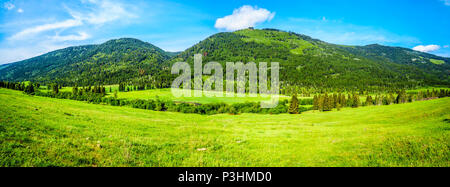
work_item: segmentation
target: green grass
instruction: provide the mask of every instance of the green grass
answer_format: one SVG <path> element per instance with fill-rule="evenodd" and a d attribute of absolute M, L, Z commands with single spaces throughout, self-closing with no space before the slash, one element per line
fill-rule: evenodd
<path fill-rule="evenodd" d="M 341 111 L 326 112 L 322 113 L 312 111 L 297 115 L 269 115 L 253 114 L 231 115 L 225 114 L 208 116 L 202 115 L 152 111 L 129 108 L 90 104 L 82 102 L 24 95 L 22 92 L 0 89 L 0 166 L 445 166 L 450 167 L 450 122 L 450 98 L 446 98 L 398 105 L 356 108 L 345 108 Z"/>
<path fill-rule="evenodd" d="M 226 97 L 225 92 L 223 97 L 208 97 L 204 95 L 201 97 L 194 97 L 194 92 L 191 92 L 191 97 L 180 97 L 178 98 L 173 95 L 170 88 L 166 89 L 155 89 L 138 91 L 122 92 L 118 92 L 118 98 L 123 99 L 154 99 L 158 98 L 162 100 L 168 100 L 186 102 L 191 102 L 204 104 L 207 103 L 215 103 L 219 102 L 228 103 L 236 103 L 251 102 L 270 101 L 270 97 L 267 97 L 267 95 L 257 95 L 257 97 Z M 290 99 L 290 97 L 282 95 L 279 95 L 280 100 Z M 111 97 L 114 95 L 110 94 L 109 96 Z"/>
<path fill-rule="evenodd" d="M 306 49 L 313 49 L 318 47 L 309 42 L 298 38 L 297 36 L 292 35 L 288 33 L 281 33 L 276 31 L 258 30 L 253 30 L 245 29 L 243 30 L 239 30 L 234 33 L 247 37 L 242 39 L 247 42 L 254 42 L 261 43 L 269 45 L 274 44 L 282 45 L 289 48 L 294 48 L 290 50 L 292 54 L 304 55 L 303 51 Z"/>
<path fill-rule="evenodd" d="M 442 60 L 430 59 L 430 62 L 434 64 L 441 65 L 439 64 L 443 64 L 446 63 Z"/>

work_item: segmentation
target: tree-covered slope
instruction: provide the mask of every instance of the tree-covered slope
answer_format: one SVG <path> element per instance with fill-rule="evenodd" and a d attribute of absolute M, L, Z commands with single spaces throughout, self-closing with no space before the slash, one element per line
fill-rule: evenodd
<path fill-rule="evenodd" d="M 410 87 L 432 85 L 450 85 L 448 59 L 424 53 L 416 53 L 412 50 L 398 55 L 404 58 L 418 58 L 431 59 L 444 60 L 444 64 L 426 63 L 405 63 L 397 58 L 386 58 L 379 52 L 366 46 L 351 46 L 345 47 L 328 43 L 302 35 L 290 32 L 285 32 L 273 29 L 266 29 L 260 30 L 246 29 L 240 31 L 216 34 L 188 49 L 166 64 L 168 68 L 173 62 L 182 61 L 193 62 L 193 54 L 200 53 L 204 55 L 203 62 L 217 61 L 223 64 L 227 62 L 280 62 L 281 68 L 280 79 L 285 87 L 291 85 L 321 88 L 345 88 L 350 89 L 359 88 Z M 397 48 L 390 47 L 385 49 L 395 56 Z"/>
<path fill-rule="evenodd" d="M 93 45 L 73 47 L 55 51 L 44 55 L 19 62 L 0 66 L 0 80 L 21 81 L 27 80 L 47 83 L 52 82 L 73 85 L 115 84 L 125 82 L 136 84 L 151 84 L 155 87 L 168 87 L 175 76 L 170 74 L 171 65 L 176 62 L 185 61 L 192 64 L 194 54 L 203 53 L 203 62 L 216 61 L 223 64 L 227 62 L 279 62 L 281 67 L 280 78 L 283 88 L 302 87 L 321 89 L 331 89 L 340 88 L 349 90 L 362 89 L 409 88 L 419 86 L 450 86 L 450 58 L 445 58 L 404 48 L 375 45 L 361 46 L 344 46 L 327 43 L 304 35 L 272 29 L 245 29 L 240 31 L 220 33 L 213 35 L 182 52 L 172 53 L 166 52 L 150 44 L 134 39 L 124 39 L 112 40 L 100 45 Z"/>
<path fill-rule="evenodd" d="M 450 73 L 450 58 L 441 57 L 435 55 L 412 50 L 407 48 L 397 47 L 384 46 L 376 44 L 364 46 L 358 46 L 344 47 L 342 48 L 356 55 L 360 55 L 373 60 L 382 61 L 387 61 L 417 67 L 423 70 L 428 73 L 437 76 L 438 79 L 448 82 L 450 81 L 449 77 Z"/>
<path fill-rule="evenodd" d="M 43 55 L 26 60 L 10 64 L 5 65 L 0 68 L 0 80 L 23 81 L 27 80 L 45 83 L 54 82 L 62 84 L 94 85 L 95 84 L 110 84 L 119 83 L 133 77 L 150 74 L 152 70 L 154 72 L 159 71 L 159 65 L 164 61 L 170 58 L 171 55 L 153 45 L 136 39 L 126 38 L 111 40 L 99 45 L 92 45 L 72 47 L 54 51 Z"/>

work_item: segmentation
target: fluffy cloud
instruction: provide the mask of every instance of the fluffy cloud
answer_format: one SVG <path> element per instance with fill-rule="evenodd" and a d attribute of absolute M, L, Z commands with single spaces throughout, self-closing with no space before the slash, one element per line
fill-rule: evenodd
<path fill-rule="evenodd" d="M 233 31 L 250 27 L 252 27 L 259 23 L 272 20 L 275 15 L 275 13 L 262 8 L 254 7 L 248 5 L 244 5 L 244 6 L 234 10 L 232 15 L 229 15 L 222 18 L 217 19 L 215 24 L 215 28 L 219 29 L 223 29 L 229 31 Z"/>
<path fill-rule="evenodd" d="M 126 6 L 120 3 L 115 1 L 105 0 L 91 0 L 81 2 L 86 5 L 90 5 L 90 8 L 84 11 L 74 11 L 67 7 L 66 8 L 71 16 L 72 18 L 52 23 L 45 24 L 27 28 L 9 37 L 9 40 L 26 40 L 33 37 L 36 37 L 37 34 L 49 31 L 58 31 L 70 28 L 86 25 L 96 25 L 100 26 L 106 23 L 115 21 L 121 19 L 132 18 L 136 17 L 125 9 Z M 66 41 L 72 39 L 76 40 L 87 39 L 89 35 L 85 33 L 79 35 L 57 36 L 56 39 L 58 41 Z"/>
<path fill-rule="evenodd" d="M 35 34 L 51 30 L 68 28 L 82 25 L 82 23 L 80 20 L 70 19 L 68 20 L 59 22 L 48 24 L 41 25 L 29 28 L 17 33 L 9 38 L 11 40 L 24 40 L 31 36 L 34 36 Z"/>
<path fill-rule="evenodd" d="M 90 35 L 84 32 L 79 32 L 78 35 L 67 35 L 63 36 L 57 35 L 52 37 L 51 39 L 54 41 L 62 42 L 65 41 L 80 41 L 85 40 L 91 37 L 90 36 Z"/>
<path fill-rule="evenodd" d="M 10 2 L 6 2 L 5 4 L 4 2 L 4 7 L 9 10 L 11 10 L 15 8 L 15 5 Z"/>
<path fill-rule="evenodd" d="M 61 3 L 62 8 L 60 13 L 65 13 L 63 17 L 59 18 L 47 17 L 38 17 L 38 19 L 30 19 L 25 22 L 12 21 L 0 24 L 0 29 L 7 30 L 8 37 L 0 41 L 0 64 L 22 60 L 51 51 L 69 46 L 85 44 L 86 40 L 91 39 L 96 32 L 106 27 L 113 26 L 120 23 L 129 23 L 130 20 L 136 18 L 135 13 L 140 8 L 121 0 L 79 0 L 79 2 Z M 5 3 L 4 8 L 16 11 L 21 14 L 23 9 L 17 7 L 10 3 Z"/>
<path fill-rule="evenodd" d="M 72 10 L 68 8 L 69 12 L 74 19 L 81 20 L 89 24 L 100 25 L 109 22 L 115 21 L 121 19 L 134 18 L 138 17 L 125 9 L 126 5 L 115 1 L 105 0 L 89 0 L 87 1 L 82 1 L 86 4 L 87 3 L 95 5 L 91 10 L 83 12 L 83 11 L 80 12 Z"/>
<path fill-rule="evenodd" d="M 445 2 L 443 3 L 447 6 L 450 6 L 450 0 L 440 0 L 443 2 Z"/>
<path fill-rule="evenodd" d="M 414 46 L 421 43 L 419 39 L 417 38 L 406 35 L 401 35 L 387 31 L 386 30 L 374 27 L 361 25 L 357 25 L 346 23 L 340 20 L 329 19 L 325 17 L 315 19 L 303 18 L 294 18 L 292 17 L 285 20 L 279 20 L 277 24 L 273 27 L 283 30 L 291 31 L 303 34 L 331 43 L 349 45 L 365 45 L 377 43 L 384 45 L 402 45 L 406 44 Z"/>
<path fill-rule="evenodd" d="M 423 46 L 425 45 L 420 45 L 415 47 L 412 49 L 417 51 L 424 52 L 430 52 L 435 51 L 440 49 L 440 46 L 438 45 L 429 45 Z"/>

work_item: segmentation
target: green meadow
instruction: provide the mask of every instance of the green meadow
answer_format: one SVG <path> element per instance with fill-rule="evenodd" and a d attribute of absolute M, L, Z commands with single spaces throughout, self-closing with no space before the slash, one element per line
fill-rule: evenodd
<path fill-rule="evenodd" d="M 205 104 L 208 103 L 221 103 L 219 102 L 228 103 L 236 103 L 251 102 L 270 101 L 271 98 L 267 95 L 262 95 L 258 94 L 253 97 L 250 97 L 249 94 L 244 95 L 244 97 L 240 97 L 236 95 L 231 97 L 226 96 L 226 93 L 224 92 L 223 96 L 218 97 L 214 96 L 215 97 L 209 97 L 205 95 L 208 91 L 204 91 L 205 93 L 200 97 L 194 97 L 194 91 L 191 92 L 191 96 L 187 96 L 175 97 L 172 93 L 170 87 L 165 89 L 155 89 L 138 91 L 122 92 L 118 92 L 118 99 L 154 99 L 158 98 L 162 100 L 178 101 L 183 102 L 189 102 Z M 283 95 L 278 95 L 280 100 L 285 100 L 291 98 Z M 214 94 L 216 92 L 209 91 L 209 95 L 210 94 Z M 111 93 L 110 96 L 114 96 Z"/>
<path fill-rule="evenodd" d="M 249 94 L 245 94 L 243 98 L 236 95 L 231 97 L 226 96 L 226 92 L 224 92 L 223 96 L 217 97 L 216 96 L 210 97 L 205 94 L 213 94 L 216 92 L 210 91 L 203 91 L 206 93 L 199 97 L 195 97 L 193 91 L 191 92 L 191 96 L 187 96 L 175 97 L 172 92 L 170 88 L 164 88 L 162 89 L 156 89 L 142 90 L 122 92 L 117 92 L 118 99 L 127 99 L 131 100 L 138 99 L 150 99 L 154 100 L 157 99 L 169 101 L 182 102 L 198 103 L 202 104 L 211 103 L 236 103 L 253 102 L 270 101 L 271 97 L 268 95 L 262 95 L 258 94 L 253 97 L 250 97 Z M 118 85 L 110 85 L 104 87 L 107 93 L 107 97 L 114 97 L 114 92 L 118 89 Z M 62 92 L 72 92 L 72 87 L 64 87 L 59 90 Z M 286 100 L 291 98 L 284 95 L 278 95 L 280 100 Z M 47 87 L 45 86 L 40 87 L 40 91 L 44 92 L 48 92 Z"/>
<path fill-rule="evenodd" d="M 297 115 L 282 114 L 278 115 L 249 114 L 231 115 L 227 114 L 213 115 L 206 115 L 160 112 L 123 107 L 92 104 L 78 101 L 25 95 L 21 92 L 0 88 L 0 166 L 188 166 L 395 166 L 450 166 L 450 98 L 446 98 L 402 104 L 353 108 L 344 108 L 340 111 L 322 112 L 310 111 Z M 160 97 L 164 94 L 154 93 Z"/>

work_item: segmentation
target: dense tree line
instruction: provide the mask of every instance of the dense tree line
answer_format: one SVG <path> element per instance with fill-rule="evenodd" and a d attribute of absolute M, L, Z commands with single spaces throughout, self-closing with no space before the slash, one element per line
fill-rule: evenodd
<path fill-rule="evenodd" d="M 313 102 L 313 110 L 326 111 L 330 111 L 334 109 L 340 110 L 343 107 L 349 107 L 356 108 L 360 106 L 384 105 L 399 104 L 411 102 L 415 101 L 419 101 L 432 99 L 446 97 L 450 96 L 450 89 L 433 89 L 432 91 L 428 90 L 425 92 L 420 91 L 416 93 L 408 93 L 404 90 L 397 91 L 395 95 L 392 93 L 385 95 L 367 95 L 365 101 L 360 101 L 360 95 L 357 93 L 346 94 L 340 93 L 327 94 L 329 93 L 314 95 Z"/>
<path fill-rule="evenodd" d="M 35 93 L 35 89 L 37 89 L 41 86 L 38 83 L 34 84 L 30 82 L 16 83 L 10 82 L 6 82 L 0 81 L 0 88 L 4 88 L 16 90 L 23 91 L 28 94 L 32 95 Z"/>
<path fill-rule="evenodd" d="M 151 100 L 138 100 L 117 99 L 117 92 L 114 93 L 114 97 L 104 97 L 106 94 L 106 89 L 102 86 L 73 87 L 71 92 L 60 92 L 62 86 L 57 84 L 51 84 L 47 86 L 48 92 L 42 92 L 37 89 L 41 86 L 32 82 L 22 83 L 18 83 L 4 82 L 0 81 L 0 87 L 22 91 L 28 94 L 63 99 L 69 99 L 98 104 L 102 103 L 114 106 L 129 106 L 136 108 L 159 111 L 169 111 L 187 113 L 208 114 L 206 115 L 225 113 L 233 114 L 246 113 L 279 114 L 283 113 L 298 114 L 302 112 L 310 110 L 329 111 L 335 109 L 339 110 L 343 107 L 352 107 L 354 108 L 362 106 L 383 105 L 399 104 L 404 103 L 446 97 L 450 97 L 450 90 L 446 89 L 421 91 L 408 93 L 404 90 L 397 91 L 395 95 L 392 93 L 385 95 L 366 95 L 365 101 L 360 101 L 360 94 L 365 94 L 365 92 L 357 93 L 355 92 L 346 94 L 342 93 L 327 93 L 314 95 L 313 99 L 299 99 L 295 93 L 290 100 L 281 100 L 276 108 L 266 109 L 260 107 L 260 103 L 256 102 L 237 103 L 233 104 L 218 103 L 204 104 L 181 102 L 165 101 L 157 99 Z M 312 105 L 312 107 L 305 107 L 305 105 Z"/>

